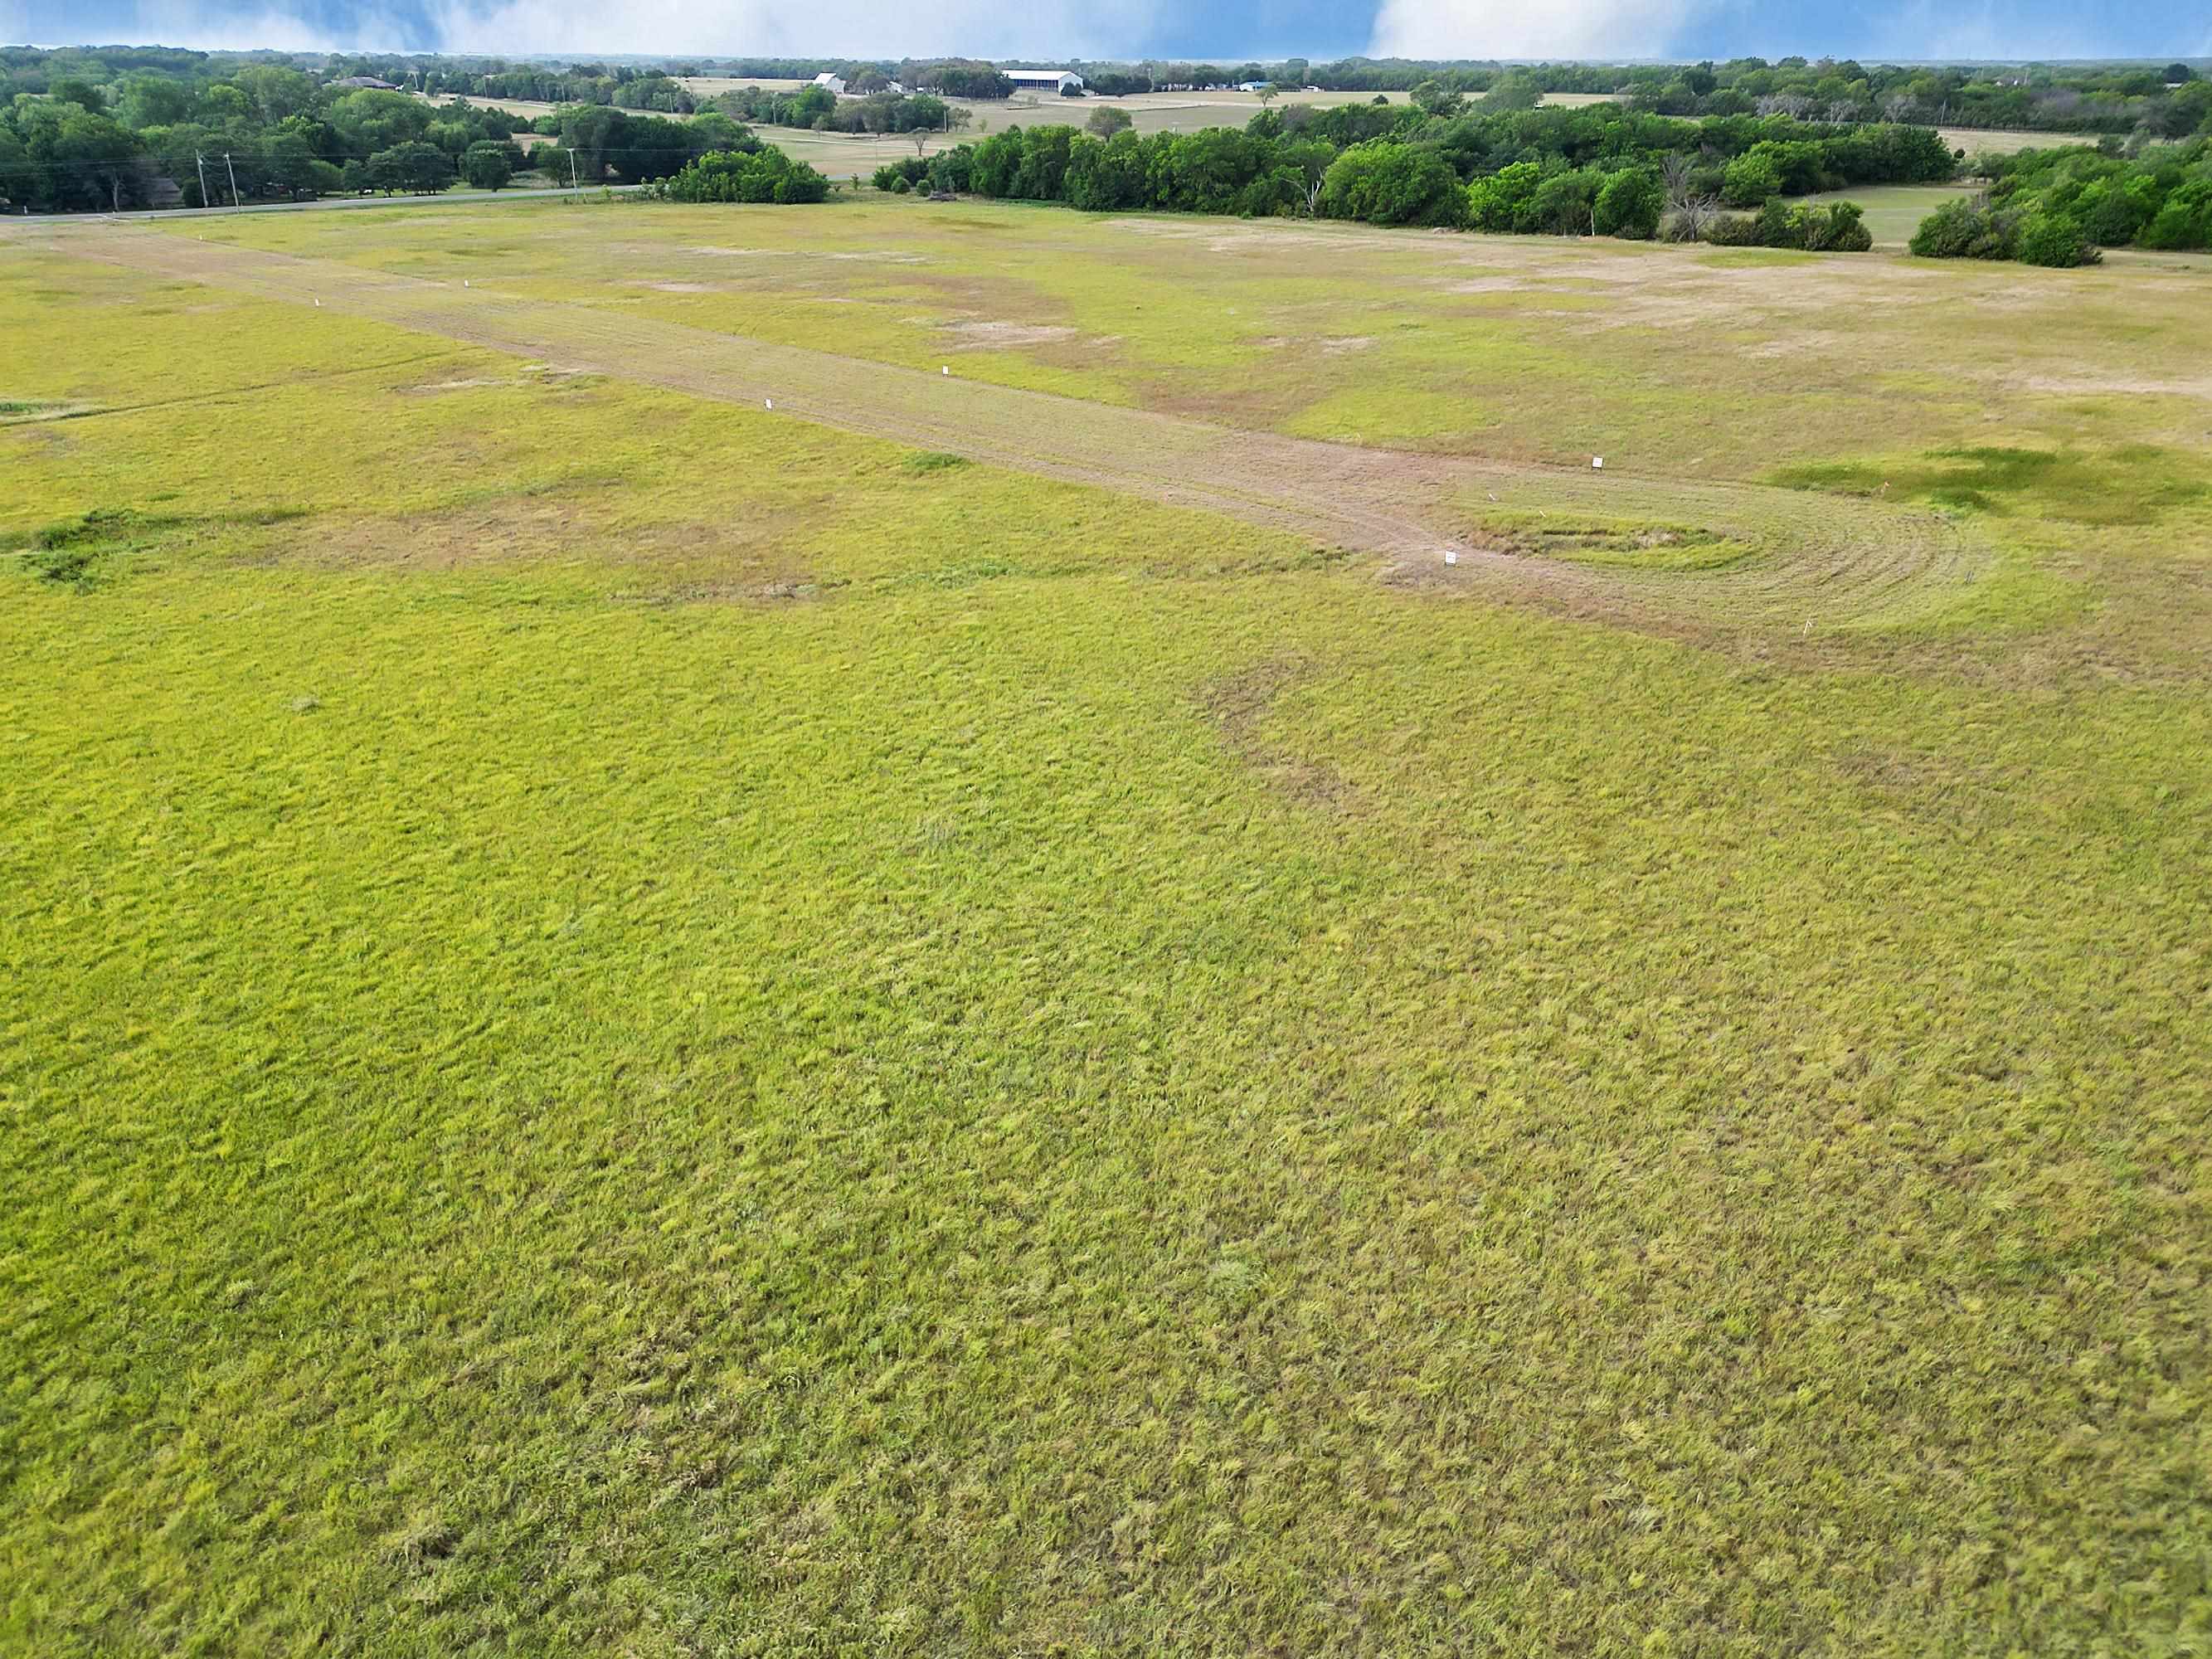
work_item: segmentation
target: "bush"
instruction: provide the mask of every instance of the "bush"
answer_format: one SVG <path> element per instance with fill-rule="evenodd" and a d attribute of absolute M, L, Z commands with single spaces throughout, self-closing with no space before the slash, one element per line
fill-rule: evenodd
<path fill-rule="evenodd" d="M 1780 169 L 1773 157 L 1753 149 L 1728 164 L 1723 177 L 1722 198 L 1726 206 L 1745 208 L 1755 206 L 1780 193 L 1784 183 Z"/>
<path fill-rule="evenodd" d="M 1645 168 L 1629 168 L 1607 175 L 1597 193 L 1594 209 L 1594 227 L 1596 234 L 1634 240 L 1649 240 L 1656 234 L 1665 204 L 1664 188 L 1657 175 Z"/>
<path fill-rule="evenodd" d="M 974 148 L 963 143 L 949 151 L 942 152 L 929 160 L 927 182 L 933 190 L 960 194 L 970 189 Z"/>
<path fill-rule="evenodd" d="M 668 199 L 690 203 L 815 204 L 826 198 L 829 187 L 826 177 L 811 167 L 793 161 L 775 148 L 764 148 L 754 154 L 710 151 L 695 160 L 659 186 L 659 192 Z"/>
<path fill-rule="evenodd" d="M 870 180 L 876 189 L 887 191 L 903 191 L 922 183 L 928 175 L 930 165 L 917 156 L 892 161 L 876 169 Z"/>
<path fill-rule="evenodd" d="M 1330 216 L 1357 219 L 1384 226 L 1413 224 L 1435 225 L 1461 223 L 1466 210 L 1465 198 L 1452 167 L 1432 150 L 1375 140 L 1347 149 L 1331 164 L 1325 175 L 1320 205 Z"/>
<path fill-rule="evenodd" d="M 2017 256 L 2022 263 L 2056 268 L 2069 268 L 2100 262 L 2101 255 L 2075 221 L 2055 213 L 2036 213 L 2027 218 L 2020 229 Z"/>
<path fill-rule="evenodd" d="M 1985 198 L 1946 203 L 1922 222 L 1908 246 L 1914 256 L 1929 258 L 1964 258 L 2003 260 L 2017 257 L 2019 216 L 1998 210 Z"/>
<path fill-rule="evenodd" d="M 1853 202 L 1837 202 L 1826 206 L 1808 205 L 1801 210 L 1801 245 L 1808 252 L 1868 252 L 1874 246 L 1871 233 L 1863 223 L 1863 210 Z"/>

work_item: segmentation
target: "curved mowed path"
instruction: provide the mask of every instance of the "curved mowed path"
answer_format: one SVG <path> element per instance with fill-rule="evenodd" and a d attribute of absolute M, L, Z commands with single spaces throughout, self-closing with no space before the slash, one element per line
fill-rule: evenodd
<path fill-rule="evenodd" d="M 185 238 L 149 224 L 48 222 L 41 241 L 53 251 L 300 306 L 315 306 L 534 360 L 732 403 L 1012 469 L 1197 508 L 1382 556 L 1393 578 L 1446 591 L 1522 601 L 1658 631 L 1768 635 L 1909 622 L 1940 608 L 1984 560 L 1956 524 L 1922 509 L 1727 481 L 1688 481 L 1613 470 L 1599 472 L 1307 441 L 918 371 L 575 304 L 516 300 L 489 290 Z M 1745 556 L 1718 569 L 1663 571 L 1584 563 L 1509 550 L 1480 531 L 1477 501 L 1516 514 L 1543 512 L 1697 529 L 1741 544 Z"/>

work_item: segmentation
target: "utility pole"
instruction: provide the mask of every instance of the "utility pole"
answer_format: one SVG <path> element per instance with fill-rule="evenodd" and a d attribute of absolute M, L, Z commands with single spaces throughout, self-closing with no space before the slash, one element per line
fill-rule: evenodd
<path fill-rule="evenodd" d="M 204 156 L 196 154 L 195 161 L 198 172 L 203 209 L 210 205 L 205 179 Z"/>
<path fill-rule="evenodd" d="M 234 169 L 230 154 L 226 152 L 224 157 L 233 192 L 234 210 L 242 211 L 242 205 L 240 199 Z"/>
<path fill-rule="evenodd" d="M 574 150 L 571 149 L 568 152 L 571 162 L 572 179 L 572 191 L 580 188 L 578 179 L 576 158 Z"/>

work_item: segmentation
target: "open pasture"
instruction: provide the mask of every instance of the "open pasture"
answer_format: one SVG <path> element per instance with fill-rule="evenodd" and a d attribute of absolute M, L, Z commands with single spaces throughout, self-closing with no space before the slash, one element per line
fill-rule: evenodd
<path fill-rule="evenodd" d="M 2027 149 L 2050 149 L 2098 143 L 2094 136 L 2028 131 L 1941 127 L 1937 129 L 1947 143 L 1955 150 L 1963 150 L 1969 160 L 1979 155 L 2007 155 Z"/>
<path fill-rule="evenodd" d="M 2212 368 L 2200 271 L 2140 262 L 2063 272 L 909 203 L 873 198 L 797 210 L 558 203 L 0 228 L 1 962 L 13 987 L 0 1034 L 0 1632 L 27 1653 L 1218 1654 L 2190 1652 L 2209 1635 L 2212 985 L 2202 899 L 2212 879 Z"/>

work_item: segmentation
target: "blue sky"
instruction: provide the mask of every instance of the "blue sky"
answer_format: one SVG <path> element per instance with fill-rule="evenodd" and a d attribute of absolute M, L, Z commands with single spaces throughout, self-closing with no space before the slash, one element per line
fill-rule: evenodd
<path fill-rule="evenodd" d="M 860 0 L 603 0 L 588 7 L 511 0 L 0 0 L 0 40 L 46 44 L 121 41 L 230 46 L 356 46 L 408 50 L 894 55 L 951 51 L 994 56 L 1338 56 L 1358 52 L 1477 57 L 1844 55 L 1894 59 L 1966 57 L 2212 55 L 2212 8 L 2200 0 L 939 0 L 927 6 Z"/>

